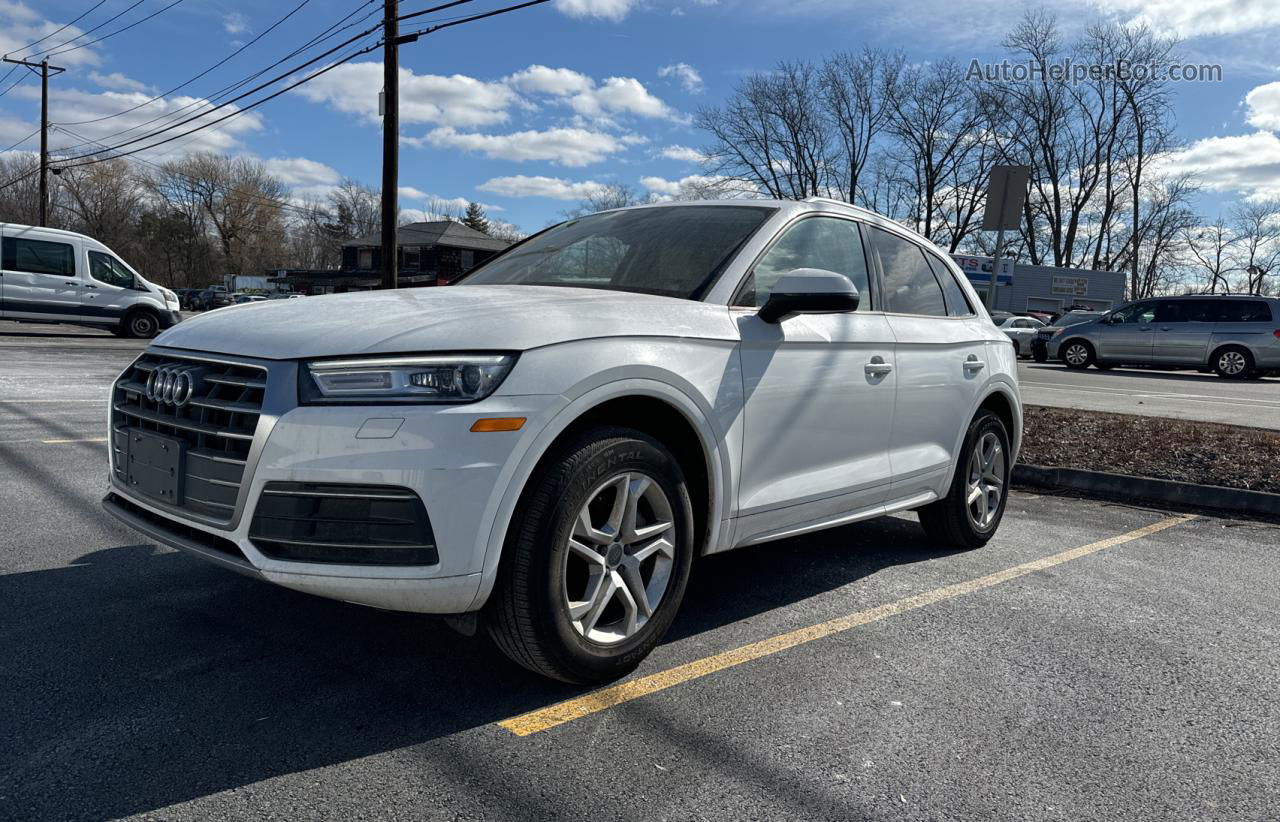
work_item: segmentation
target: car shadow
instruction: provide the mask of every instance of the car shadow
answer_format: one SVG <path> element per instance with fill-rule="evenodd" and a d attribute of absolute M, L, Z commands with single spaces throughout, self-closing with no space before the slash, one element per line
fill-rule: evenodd
<path fill-rule="evenodd" d="M 16 818 L 49 819 L 85 815 L 116 817 L 146 811 L 272 778 L 426 742 L 563 700 L 582 690 L 543 679 L 507 662 L 484 637 L 464 638 L 435 618 L 392 613 L 316 598 L 230 574 L 179 553 L 148 544 L 124 544 L 87 553 L 67 567 L 0 575 L 0 596 L 5 616 L 0 632 L 6 746 L 0 754 L 0 796 Z M 690 637 L 848 584 L 890 566 L 927 560 L 950 553 L 929 544 L 913 522 L 888 518 L 700 560 L 668 641 Z"/>

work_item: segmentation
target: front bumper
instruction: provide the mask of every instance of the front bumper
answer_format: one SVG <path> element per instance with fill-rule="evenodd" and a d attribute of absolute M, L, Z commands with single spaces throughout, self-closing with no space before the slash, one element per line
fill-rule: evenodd
<path fill-rule="evenodd" d="M 430 613 L 458 613 L 470 610 L 479 592 L 496 514 L 519 462 L 542 427 L 564 404 L 559 395 L 524 395 L 508 397 L 494 396 L 478 403 L 462 405 L 330 406 L 288 407 L 276 416 L 266 407 L 254 443 L 255 458 L 247 465 L 237 509 L 228 523 L 214 523 L 151 499 L 126 486 L 112 470 L 111 489 L 103 503 L 106 512 L 154 540 L 233 570 L 299 591 L 390 610 Z M 254 515 L 266 483 L 356 484 L 410 488 L 424 503 L 439 553 L 436 564 L 409 566 L 323 563 L 285 560 L 266 555 L 249 535 Z M 526 416 L 524 429 L 514 432 L 472 433 L 470 428 L 477 418 Z"/>
<path fill-rule="evenodd" d="M 160 313 L 160 328 L 166 329 L 178 324 L 182 319 L 180 310 L 174 310 L 170 309 Z"/>

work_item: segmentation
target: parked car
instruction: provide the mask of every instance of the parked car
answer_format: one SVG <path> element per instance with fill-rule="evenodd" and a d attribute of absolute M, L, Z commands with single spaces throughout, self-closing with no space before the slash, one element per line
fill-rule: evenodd
<path fill-rule="evenodd" d="M 485 628 L 512 660 L 542 674 L 579 684 L 613 679 L 632 670 L 662 637 L 681 603 L 693 558 L 910 509 L 937 544 L 972 548 L 988 542 L 1000 523 L 1023 425 L 1013 353 L 955 263 L 927 239 L 871 212 L 833 201 L 664 204 L 604 212 L 567 221 L 525 240 L 447 288 L 372 291 L 240 307 L 171 329 L 126 369 L 112 389 L 109 513 L 154 539 L 240 572 L 297 590 L 390 610 L 452 614 L 454 624 Z"/>
<path fill-rule="evenodd" d="M 1050 360 L 1048 343 L 1057 335 L 1074 325 L 1094 320 L 1103 316 L 1106 312 L 1096 311 L 1074 311 L 1062 315 L 1049 325 L 1038 330 L 1031 342 L 1031 351 L 1034 361 L 1042 363 Z"/>
<path fill-rule="evenodd" d="M 108 329 L 119 335 L 148 338 L 181 321 L 177 294 L 147 281 L 105 245 L 88 236 L 70 231 L 0 222 L 0 319 L 49 323 L 67 323 Z"/>
<path fill-rule="evenodd" d="M 227 306 L 232 304 L 230 297 L 225 290 L 204 289 L 196 292 L 192 298 L 192 310 L 205 311 Z"/>
<path fill-rule="evenodd" d="M 1093 365 L 1104 370 L 1119 365 L 1143 365 L 1173 368 L 1213 369 L 1222 378 L 1237 379 L 1256 377 L 1280 368 L 1280 298 L 1238 295 L 1203 295 L 1149 299 L 1127 304 L 1099 318 L 1075 326 L 1049 340 L 1048 353 L 1051 358 L 1060 357 L 1069 368 L 1082 369 Z"/>
<path fill-rule="evenodd" d="M 1039 330 L 1045 326 L 1039 319 L 1023 316 L 1011 316 L 1000 322 L 996 326 L 1009 337 L 1013 344 L 1015 356 L 1029 356 L 1031 352 L 1031 343 Z"/>
<path fill-rule="evenodd" d="M 232 298 L 232 304 L 241 304 L 266 301 L 267 297 L 263 295 L 249 294 L 235 294 Z"/>

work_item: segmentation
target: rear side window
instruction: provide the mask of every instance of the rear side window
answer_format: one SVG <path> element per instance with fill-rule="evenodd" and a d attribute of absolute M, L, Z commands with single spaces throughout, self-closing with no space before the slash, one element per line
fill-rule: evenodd
<path fill-rule="evenodd" d="M 1158 303 L 1155 316 L 1155 322 L 1215 322 L 1215 303 L 1210 300 L 1165 300 Z"/>
<path fill-rule="evenodd" d="M 926 259 L 923 250 L 914 244 L 880 229 L 868 227 L 872 248 L 879 258 L 883 279 L 885 310 L 890 312 L 930 316 L 947 316 L 947 307 L 941 287 Z"/>
<path fill-rule="evenodd" d="M 926 252 L 926 257 L 943 289 L 948 316 L 970 316 L 975 313 L 963 291 L 949 267 L 934 254 Z M 1029 322 L 1015 327 L 1033 327 Z"/>
<path fill-rule="evenodd" d="M 74 250 L 71 244 L 22 238 L 8 237 L 3 240 L 1 265 L 5 270 L 55 275 L 75 277 Z"/>
<path fill-rule="evenodd" d="M 1218 301 L 1217 322 L 1270 322 L 1272 318 L 1271 309 L 1265 301 L 1255 300 L 1237 300 L 1232 299 Z"/>

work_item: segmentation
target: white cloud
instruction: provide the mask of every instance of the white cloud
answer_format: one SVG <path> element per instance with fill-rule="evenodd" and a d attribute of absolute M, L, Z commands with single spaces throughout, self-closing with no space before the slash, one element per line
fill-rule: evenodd
<path fill-rule="evenodd" d="M 638 0 L 555 0 L 555 7 L 562 13 L 571 17 L 582 18 L 601 18 L 616 22 L 625 18 L 633 8 L 638 4 Z"/>
<path fill-rule="evenodd" d="M 61 45 L 81 35 L 84 30 L 76 26 L 69 26 L 59 31 L 63 24 L 45 18 L 39 13 L 23 3 L 12 0 L 0 0 L 0 52 L 15 57 L 23 56 L 11 52 L 21 52 L 25 46 L 36 41 L 42 41 L 36 49 L 47 49 Z M 101 59 L 95 47 L 88 47 L 58 55 L 57 64 L 64 66 L 100 65 Z M 5 66 L 3 71 L 7 71 L 12 66 Z"/>
<path fill-rule="evenodd" d="M 234 105 L 211 112 L 213 104 L 202 98 L 179 96 L 151 101 L 152 95 L 142 92 L 109 92 L 95 93 L 63 88 L 50 88 L 50 121 L 65 124 L 74 134 L 64 129 L 54 129 L 51 138 L 51 151 L 66 150 L 73 156 L 101 148 L 96 145 L 79 145 L 87 140 L 98 140 L 116 146 L 143 136 L 161 127 L 193 118 L 190 122 L 159 135 L 127 146 L 126 150 L 147 146 L 213 122 L 238 111 Z M 262 128 L 262 120 L 256 112 L 246 112 L 210 128 L 205 128 L 148 151 L 143 156 L 150 160 L 179 156 L 192 152 L 209 151 L 226 153 L 241 149 L 241 137 Z M 19 87 L 9 96 L 38 101 L 39 89 Z M 147 122 L 163 115 L 174 115 L 154 123 Z M 101 122 L 75 123 L 110 116 Z M 140 105 L 136 110 L 120 113 Z"/>
<path fill-rule="evenodd" d="M 1093 4 L 1103 11 L 1132 15 L 1129 22 L 1147 24 L 1158 30 L 1175 34 L 1183 38 L 1192 38 L 1206 35 L 1227 34 L 1261 30 L 1280 26 L 1280 3 L 1273 0 L 1141 0 L 1093 0 Z"/>
<path fill-rule="evenodd" d="M 89 79 L 100 87 L 115 91 L 151 91 L 151 87 L 141 82 L 128 77 L 120 72 L 105 74 L 94 71 L 89 74 Z"/>
<path fill-rule="evenodd" d="M 536 64 L 508 76 L 504 81 L 509 87 L 525 94 L 550 96 L 568 105 L 578 114 L 589 119 L 609 124 L 611 117 L 618 115 L 632 115 L 640 117 L 679 120 L 683 118 L 650 92 L 640 81 L 634 78 L 608 77 L 599 85 L 589 76 L 568 68 L 552 68 Z"/>
<path fill-rule="evenodd" d="M 1250 91 L 1244 99 L 1248 110 L 1247 121 L 1252 125 L 1260 129 L 1267 129 L 1273 131 L 1280 131 L 1280 80 L 1259 86 Z"/>
<path fill-rule="evenodd" d="M 419 75 L 406 68 L 400 68 L 400 117 L 402 123 L 436 123 L 467 127 L 505 122 L 508 118 L 507 110 L 517 99 L 516 93 L 504 83 L 482 81 L 463 75 Z M 341 66 L 297 88 L 293 92 L 313 102 L 326 103 L 339 111 L 362 115 L 368 123 L 378 123 L 378 91 L 382 85 L 382 62 L 359 62 Z"/>
<path fill-rule="evenodd" d="M 505 82 L 520 92 L 546 94 L 556 96 L 565 96 L 592 91 L 596 84 L 590 77 L 568 68 L 551 68 L 546 66 L 535 64 L 506 78 Z"/>
<path fill-rule="evenodd" d="M 1204 187 L 1211 190 L 1238 192 L 1250 197 L 1280 197 L 1280 137 L 1265 130 L 1246 135 L 1215 137 L 1198 140 L 1187 149 L 1171 155 L 1160 164 L 1160 170 L 1175 173 L 1193 172 Z"/>
<path fill-rule="evenodd" d="M 696 164 L 701 164 L 707 161 L 707 157 L 701 152 L 693 148 L 681 145 L 671 145 L 663 149 L 660 153 L 665 158 L 681 162 Z"/>
<path fill-rule="evenodd" d="M 659 77 L 676 79 L 680 82 L 686 91 L 692 94 L 701 94 L 704 90 L 703 80 L 699 72 L 689 64 L 682 62 L 661 67 L 658 72 Z"/>
<path fill-rule="evenodd" d="M 479 190 L 486 191 L 509 197 L 537 197 L 569 201 L 580 200 L 599 193 L 606 188 L 603 184 L 592 181 L 573 182 L 558 178 L 518 175 L 490 179 L 478 186 Z"/>
<path fill-rule="evenodd" d="M 268 159 L 263 161 L 267 171 L 289 186 L 326 186 L 336 184 L 340 179 L 340 174 L 330 166 L 320 162 L 300 157 L 281 157 Z"/>
<path fill-rule="evenodd" d="M 678 180 L 670 180 L 655 176 L 647 176 L 640 179 L 641 186 L 661 200 L 677 198 L 686 200 L 693 199 L 721 199 L 735 197 L 758 197 L 759 192 L 747 184 L 729 177 L 718 175 L 690 175 Z"/>
<path fill-rule="evenodd" d="M 429 195 L 425 192 L 412 186 L 398 186 L 398 195 L 402 198 L 417 200 L 422 200 L 427 199 Z"/>
<path fill-rule="evenodd" d="M 419 144 L 424 140 L 434 146 L 480 152 L 491 158 L 518 162 L 531 161 L 547 161 L 569 167 L 579 167 L 604 160 L 609 155 L 624 150 L 622 141 L 608 134 L 575 128 L 554 128 L 543 131 L 532 130 L 499 135 L 459 132 L 449 126 L 432 130 L 421 140 L 410 139 L 405 142 Z"/>
<path fill-rule="evenodd" d="M 223 20 L 223 28 L 228 34 L 235 35 L 239 35 L 250 31 L 247 19 L 241 12 L 231 12 L 224 15 Z"/>

